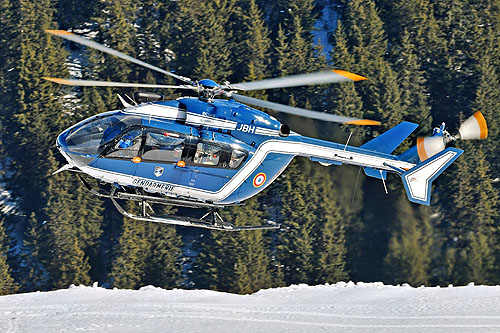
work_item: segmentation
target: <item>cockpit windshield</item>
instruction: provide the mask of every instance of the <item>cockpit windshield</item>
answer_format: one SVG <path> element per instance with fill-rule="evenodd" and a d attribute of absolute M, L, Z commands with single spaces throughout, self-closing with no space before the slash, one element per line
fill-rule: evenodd
<path fill-rule="evenodd" d="M 140 117 L 120 114 L 111 114 L 100 117 L 97 117 L 70 132 L 65 140 L 69 150 L 78 153 L 95 155 L 100 153 L 104 147 L 104 145 L 112 140 L 126 128 L 135 125 L 140 125 L 142 121 Z"/>

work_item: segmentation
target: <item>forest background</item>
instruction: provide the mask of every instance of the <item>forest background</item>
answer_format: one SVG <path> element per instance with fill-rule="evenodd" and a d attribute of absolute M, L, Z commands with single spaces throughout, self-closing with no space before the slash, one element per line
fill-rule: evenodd
<path fill-rule="evenodd" d="M 0 154 L 1 172 L 0 265 L 0 294 L 65 288 L 72 284 L 91 284 L 94 280 L 105 286 L 134 289 L 149 284 L 165 288 L 202 288 L 246 294 L 260 289 L 298 283 L 319 284 L 345 280 L 436 285 L 476 283 L 500 284 L 499 200 L 500 158 L 499 136 L 500 102 L 500 0 L 279 0 L 275 1 L 253 0 L 170 0 L 0 0 Z M 352 128 L 275 114 L 297 132 L 344 143 L 352 130 L 351 144 L 359 145 L 404 120 L 420 124 L 419 130 L 396 151 L 400 152 L 415 142 L 417 135 L 427 135 L 444 121 L 454 133 L 460 120 L 481 109 L 489 125 L 489 140 L 458 143 L 465 152 L 434 184 L 432 207 L 409 204 L 398 176 L 389 177 L 387 196 L 380 181 L 366 178 L 356 167 L 324 167 L 298 157 L 277 181 L 259 196 L 224 212 L 224 217 L 238 225 L 260 224 L 267 219 L 283 224 L 281 230 L 226 233 L 140 222 L 122 218 L 108 202 L 89 195 L 70 172 L 50 175 L 65 163 L 54 146 L 56 135 L 74 123 L 99 112 L 120 108 L 116 93 L 131 91 L 102 88 L 67 88 L 40 79 L 45 76 L 82 78 L 129 82 L 174 83 L 139 66 L 51 37 L 44 29 L 68 29 L 154 65 L 192 78 L 236 82 L 337 68 L 366 76 L 368 81 L 255 93 L 251 96 L 326 112 L 380 120 L 383 125 L 371 128 Z M 327 40 L 319 44 L 317 36 L 326 32 Z M 169 98 L 179 97 L 170 92 L 161 91 Z M 178 213 L 193 213 L 178 209 Z"/>

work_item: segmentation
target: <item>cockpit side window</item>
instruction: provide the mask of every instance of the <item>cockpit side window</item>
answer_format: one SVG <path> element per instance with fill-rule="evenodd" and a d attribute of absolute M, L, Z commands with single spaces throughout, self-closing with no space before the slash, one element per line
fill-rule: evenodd
<path fill-rule="evenodd" d="M 197 144 L 197 149 L 193 161 L 196 164 L 215 166 L 219 164 L 221 153 L 221 147 L 218 145 L 201 142 Z"/>
<path fill-rule="evenodd" d="M 248 156 L 248 152 L 246 150 L 239 148 L 232 148 L 230 145 L 206 140 L 201 140 L 195 137 L 189 137 L 185 142 L 186 144 L 182 159 L 189 165 L 220 168 L 238 169 Z"/>
<path fill-rule="evenodd" d="M 118 114 L 106 114 L 91 118 L 70 130 L 65 140 L 69 150 L 76 153 L 97 155 L 102 153 L 104 149 L 120 135 L 126 127 L 137 126 L 141 124 L 141 117 Z"/>
<path fill-rule="evenodd" d="M 169 132 L 148 132 L 146 135 L 146 139 L 142 159 L 147 160 L 163 162 L 176 162 L 181 160 L 183 151 L 185 146 L 185 139 L 182 134 Z"/>
<path fill-rule="evenodd" d="M 138 156 L 142 141 L 142 128 L 132 128 L 124 133 L 113 145 L 110 151 L 105 157 L 112 158 L 122 158 L 131 159 Z"/>
<path fill-rule="evenodd" d="M 235 169 L 238 168 L 245 159 L 247 155 L 247 152 L 243 150 L 239 149 L 234 149 L 231 154 L 231 157 L 229 163 L 229 168 Z"/>

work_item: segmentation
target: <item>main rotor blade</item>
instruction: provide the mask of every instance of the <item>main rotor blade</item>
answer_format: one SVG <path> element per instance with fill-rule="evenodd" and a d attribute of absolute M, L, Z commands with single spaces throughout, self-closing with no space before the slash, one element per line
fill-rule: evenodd
<path fill-rule="evenodd" d="M 277 88 L 282 88 L 300 86 L 322 84 L 339 82 L 352 81 L 366 80 L 366 78 L 343 70 L 327 70 L 314 73 L 301 74 L 277 78 L 265 79 L 265 80 L 232 84 L 226 88 L 231 89 L 231 88 L 245 91 L 250 90 L 261 90 Z"/>
<path fill-rule="evenodd" d="M 94 86 L 117 87 L 133 87 L 150 88 L 173 89 L 183 89 L 196 90 L 196 87 L 192 86 L 161 85 L 154 84 L 132 83 L 117 82 L 103 81 L 84 80 L 68 79 L 56 78 L 46 77 L 42 77 L 43 79 L 60 84 L 76 86 Z"/>
<path fill-rule="evenodd" d="M 193 81 L 189 78 L 181 76 L 175 74 L 142 61 L 134 58 L 123 53 L 113 49 L 70 32 L 63 30 L 45 30 L 49 33 L 85 46 L 90 47 L 109 54 L 142 66 L 161 73 L 167 75 L 171 76 L 186 83 L 193 84 Z"/>
<path fill-rule="evenodd" d="M 355 118 L 337 115 L 315 111 L 294 107 L 272 102 L 262 100 L 237 94 L 233 93 L 231 97 L 240 102 L 274 110 L 280 112 L 296 115 L 309 118 L 318 119 L 324 121 L 334 122 L 347 124 L 360 125 L 380 125 L 381 123 L 377 121 L 372 120 Z"/>

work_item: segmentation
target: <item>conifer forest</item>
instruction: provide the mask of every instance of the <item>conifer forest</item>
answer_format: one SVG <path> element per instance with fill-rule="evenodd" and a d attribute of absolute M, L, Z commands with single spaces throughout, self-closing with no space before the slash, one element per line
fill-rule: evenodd
<path fill-rule="evenodd" d="M 429 285 L 500 284 L 500 0 L 206 0 L 0 0 L 0 294 L 58 289 L 80 284 L 133 289 L 148 285 L 165 288 L 206 289 L 245 294 L 261 289 L 301 283 L 320 284 L 342 281 L 382 281 L 388 284 Z M 354 166 L 326 167 L 298 157 L 269 188 L 243 205 L 222 210 L 223 217 L 237 225 L 257 225 L 269 220 L 283 224 L 279 230 L 226 232 L 134 221 L 120 215 L 109 200 L 90 195 L 72 172 L 52 173 L 66 163 L 54 145 L 59 132 L 96 113 L 121 108 L 117 93 L 133 93 L 129 88 L 69 87 L 45 81 L 41 77 L 54 77 L 166 84 L 174 84 L 173 79 L 97 51 L 49 35 L 45 29 L 62 29 L 72 31 L 153 65 L 187 76 L 235 83 L 336 68 L 368 77 L 367 81 L 251 92 L 250 96 L 319 111 L 381 121 L 383 125 L 370 127 L 340 125 L 271 113 L 297 133 L 344 143 L 352 131 L 351 144 L 358 146 L 404 120 L 421 125 L 394 153 L 400 153 L 415 143 L 417 136 L 429 135 L 444 121 L 453 133 L 461 120 L 480 109 L 488 122 L 489 139 L 454 144 L 466 152 L 434 182 L 431 207 L 409 203 L 399 176 L 392 174 L 387 178 L 388 195 L 379 179 L 368 178 Z M 170 207 L 170 213 L 193 214 L 188 208 Z M 175 91 L 162 91 L 168 100 L 180 97 Z"/>

